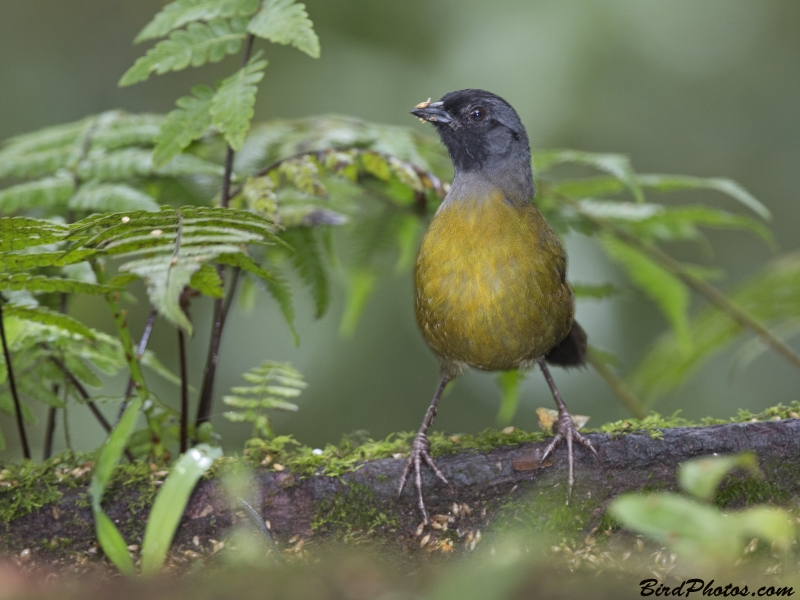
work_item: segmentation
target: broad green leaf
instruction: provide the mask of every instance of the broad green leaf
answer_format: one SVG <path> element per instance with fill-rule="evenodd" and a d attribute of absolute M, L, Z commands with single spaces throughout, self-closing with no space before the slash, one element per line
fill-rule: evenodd
<path fill-rule="evenodd" d="M 255 12 L 259 4 L 258 0 L 178 0 L 165 6 L 141 32 L 135 38 L 134 43 L 165 36 L 172 31 L 189 23 L 197 21 L 211 21 L 221 18 L 240 17 L 249 16 Z"/>
<path fill-rule="evenodd" d="M 213 123 L 222 133 L 225 139 L 232 148 L 237 151 L 241 149 L 253 115 L 258 83 L 263 77 L 267 62 L 255 55 L 246 66 L 221 82 L 211 102 L 210 111 Z"/>
<path fill-rule="evenodd" d="M 736 525 L 745 535 L 754 536 L 772 543 L 772 550 L 785 554 L 790 550 L 795 539 L 796 526 L 791 514 L 784 510 L 762 505 L 753 507 L 728 517 L 734 517 Z"/>
<path fill-rule="evenodd" d="M 153 163 L 155 167 L 163 166 L 206 132 L 211 125 L 210 105 L 215 91 L 206 85 L 199 85 L 192 88 L 192 95 L 179 98 L 176 103 L 179 108 L 170 112 L 158 135 L 153 153 Z"/>
<path fill-rule="evenodd" d="M 320 54 L 320 47 L 318 38 L 313 28 L 313 24 L 308 17 L 304 4 L 294 2 L 294 0 L 263 0 L 260 10 L 251 20 L 248 26 L 248 32 L 278 44 L 290 44 L 314 58 L 318 58 Z"/>
<path fill-rule="evenodd" d="M 71 196 L 75 188 L 74 178 L 64 175 L 57 176 L 20 184 L 0 190 L 0 213 L 11 213 L 21 210 L 39 207 L 57 208 L 63 206 Z"/>
<path fill-rule="evenodd" d="M 68 209 L 93 213 L 122 212 L 138 210 L 153 211 L 158 211 L 160 207 L 154 198 L 146 193 L 127 185 L 115 184 L 88 183 L 82 186 L 74 196 L 68 201 Z"/>
<path fill-rule="evenodd" d="M 245 29 L 246 20 L 236 18 L 231 21 L 220 19 L 205 23 L 192 23 L 184 30 L 175 31 L 169 35 L 169 39 L 159 42 L 134 64 L 120 79 L 119 86 L 128 86 L 148 79 L 151 73 L 163 74 L 172 71 L 178 71 L 190 66 L 197 67 L 209 62 L 218 62 L 227 55 L 238 52 L 246 35 Z"/>
<path fill-rule="evenodd" d="M 222 449 L 212 448 L 203 444 L 189 450 L 174 465 L 159 491 L 154 502 L 149 515 L 142 545 L 142 574 L 146 576 L 153 575 L 159 572 L 163 566 L 171 543 L 190 496 L 199 479 L 206 473 L 216 459 L 222 457 Z"/>
<path fill-rule="evenodd" d="M 734 343 L 744 331 L 741 326 L 716 308 L 709 307 L 692 318 L 689 328 L 692 336 L 691 351 L 687 353 L 680 352 L 678 341 L 672 333 L 663 334 L 627 378 L 628 383 L 642 399 L 651 403 L 660 396 L 677 388 L 702 366 L 711 356 Z M 794 253 L 774 260 L 758 273 L 728 295 L 731 301 L 741 309 L 768 325 L 779 322 L 784 329 L 800 322 L 800 253 Z"/>
<path fill-rule="evenodd" d="M 724 456 L 711 456 L 694 459 L 681 464 L 678 471 L 678 480 L 681 487 L 689 493 L 702 500 L 709 501 L 713 499 L 722 480 L 728 473 L 735 469 L 743 469 L 754 475 L 760 475 L 757 455 L 751 451 Z"/>
<path fill-rule="evenodd" d="M 103 551 L 109 559 L 123 575 L 130 576 L 134 576 L 136 572 L 134 563 L 128 551 L 127 544 L 118 529 L 111 520 L 101 509 L 94 513 L 96 535 L 99 544 Z"/>
<path fill-rule="evenodd" d="M 357 268 L 348 273 L 347 282 L 347 297 L 339 328 L 340 335 L 348 338 L 354 335 L 358 322 L 369 299 L 372 295 L 377 281 L 377 274 L 370 268 Z"/>
<path fill-rule="evenodd" d="M 135 569 L 127 550 L 127 545 L 116 527 L 102 510 L 101 503 L 104 492 L 110 481 L 113 471 L 127 444 L 143 405 L 142 397 L 136 397 L 128 405 L 114 428 L 107 439 L 96 462 L 90 487 L 90 491 L 98 541 L 106 554 L 123 574 L 134 575 Z"/>
<path fill-rule="evenodd" d="M 673 494 L 662 493 L 646 495 L 625 494 L 613 501 L 609 509 L 612 516 L 628 528 L 644 534 L 660 543 L 667 545 L 685 559 L 707 562 L 721 561 L 730 562 L 739 556 L 744 545 L 740 532 L 732 526 L 730 520 L 713 506 Z"/>
<path fill-rule="evenodd" d="M 682 352 L 688 352 L 691 348 L 692 343 L 689 329 L 687 312 L 689 304 L 689 293 L 685 285 L 674 276 L 638 250 L 608 235 L 603 235 L 600 239 L 601 245 L 610 258 L 624 267 L 632 283 L 641 289 L 658 306 L 669 321 L 677 337 Z"/>
<path fill-rule="evenodd" d="M 330 294 L 327 270 L 322 261 L 322 257 L 314 230 L 310 228 L 297 228 L 284 232 L 282 238 L 294 248 L 295 252 L 290 257 L 302 279 L 311 290 L 316 309 L 316 318 L 320 318 L 327 310 L 330 300 Z"/>
<path fill-rule="evenodd" d="M 520 387 L 524 379 L 524 375 L 517 369 L 500 372 L 495 379 L 501 391 L 501 403 L 496 417 L 496 421 L 499 426 L 504 426 L 509 424 L 516 413 L 519 403 Z"/>

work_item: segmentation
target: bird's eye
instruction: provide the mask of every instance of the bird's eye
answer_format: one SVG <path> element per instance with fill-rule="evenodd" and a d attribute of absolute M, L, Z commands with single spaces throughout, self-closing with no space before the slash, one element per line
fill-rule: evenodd
<path fill-rule="evenodd" d="M 486 115 L 486 110 L 482 107 L 474 107 L 470 112 L 470 116 L 473 121 L 478 122 L 483 121 Z"/>

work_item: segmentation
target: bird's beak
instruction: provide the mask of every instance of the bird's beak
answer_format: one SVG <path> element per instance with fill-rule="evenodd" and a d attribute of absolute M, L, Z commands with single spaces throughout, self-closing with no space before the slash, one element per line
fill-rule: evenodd
<path fill-rule="evenodd" d="M 428 101 L 418 104 L 410 113 L 424 121 L 444 123 L 450 123 L 453 119 L 451 115 L 443 108 L 443 102 L 435 102 L 431 103 Z"/>

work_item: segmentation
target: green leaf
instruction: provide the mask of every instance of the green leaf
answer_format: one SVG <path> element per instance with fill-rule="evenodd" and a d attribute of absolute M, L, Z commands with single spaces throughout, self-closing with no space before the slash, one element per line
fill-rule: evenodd
<path fill-rule="evenodd" d="M 6 316 L 12 316 L 24 320 L 31 321 L 47 325 L 51 325 L 89 339 L 96 339 L 96 332 L 82 324 L 81 322 L 73 318 L 63 314 L 51 311 L 41 307 L 33 308 L 7 304 L 3 310 Z"/>
<path fill-rule="evenodd" d="M 82 186 L 74 196 L 69 200 L 68 208 L 77 211 L 84 211 L 92 213 L 122 212 L 139 210 L 152 211 L 158 211 L 160 207 L 153 197 L 139 190 L 123 184 L 111 184 L 89 183 Z"/>
<path fill-rule="evenodd" d="M 721 192 L 736 200 L 766 220 L 771 218 L 770 211 L 759 201 L 739 184 L 731 180 L 723 178 L 703 178 L 669 175 L 649 174 L 647 175 L 639 175 L 638 179 L 641 185 L 662 191 L 688 190 L 695 189 L 709 189 Z"/>
<path fill-rule="evenodd" d="M 495 379 L 501 391 L 501 402 L 496 419 L 498 426 L 504 426 L 509 424 L 516 413 L 518 407 L 520 394 L 520 387 L 524 379 L 523 373 L 517 369 L 500 372 Z"/>
<path fill-rule="evenodd" d="M 203 264 L 200 269 L 193 274 L 189 284 L 190 287 L 209 297 L 220 298 L 224 296 L 223 284 L 216 269 L 209 264 Z"/>
<path fill-rule="evenodd" d="M 236 18 L 231 21 L 220 19 L 205 23 L 190 23 L 186 30 L 175 31 L 169 35 L 169 39 L 159 42 L 134 64 L 122 77 L 119 82 L 119 86 L 128 86 L 148 79 L 151 73 L 163 74 L 172 71 L 182 70 L 189 66 L 197 67 L 210 62 L 218 62 L 227 55 L 238 52 L 246 35 L 245 29 L 246 20 Z"/>
<path fill-rule="evenodd" d="M 60 169 L 68 167 L 75 158 L 74 148 L 57 148 L 6 157 L 0 156 L 0 179 L 7 177 L 38 177 L 55 174 Z"/>
<path fill-rule="evenodd" d="M 660 396 L 677 388 L 701 367 L 710 357 L 736 342 L 743 332 L 742 326 L 714 307 L 709 307 L 696 315 L 690 322 L 691 342 L 691 352 L 680 353 L 679 344 L 672 333 L 663 334 L 641 360 L 626 380 L 642 399 L 651 403 Z M 728 295 L 735 305 L 766 324 L 773 323 L 779 324 L 784 331 L 800 323 L 800 253 L 793 253 L 775 260 L 768 264 L 758 273 Z"/>
<path fill-rule="evenodd" d="M 52 177 L 13 186 L 0 190 L 0 213 L 11 213 L 19 210 L 40 207 L 54 208 L 63 206 L 73 193 L 75 186 L 73 178 L 65 175 Z"/>
<path fill-rule="evenodd" d="M 327 271 L 323 262 L 314 230 L 310 228 L 297 228 L 283 233 L 282 238 L 291 245 L 295 251 L 291 259 L 302 279 L 311 290 L 316 309 L 316 318 L 320 318 L 327 310 L 330 300 L 330 292 Z"/>
<path fill-rule="evenodd" d="M 157 168 L 153 165 L 152 151 L 138 148 L 127 148 L 108 153 L 101 153 L 89 156 L 78 165 L 77 174 L 82 180 L 127 180 L 137 176 L 149 176 L 153 175 L 168 176 L 201 175 L 221 176 L 223 171 L 221 166 L 191 155 L 183 154 L 176 156 L 164 166 Z"/>
<path fill-rule="evenodd" d="M 313 24 L 308 17 L 304 4 L 296 3 L 292 0 L 264 0 L 260 10 L 251 20 L 248 26 L 248 32 L 267 40 L 284 45 L 290 44 L 313 58 L 318 58 L 320 54 L 320 47 L 319 40 L 313 28 Z"/>
<path fill-rule="evenodd" d="M 691 348 L 692 343 L 689 329 L 687 312 L 689 304 L 689 293 L 684 284 L 674 276 L 641 252 L 609 235 L 603 235 L 599 239 L 604 250 L 610 258 L 624 267 L 631 281 L 645 293 L 658 306 L 669 321 L 677 337 L 681 351 L 688 352 Z"/>
<path fill-rule="evenodd" d="M 623 155 L 607 153 L 593 153 L 570 150 L 554 150 L 552 151 L 538 152 L 533 154 L 533 162 L 535 171 L 545 171 L 557 164 L 564 163 L 572 163 L 586 165 L 608 173 L 624 184 L 630 191 L 637 202 L 644 202 L 644 195 L 636 174 L 631 166 L 629 158 Z"/>
<path fill-rule="evenodd" d="M 141 32 L 135 38 L 134 43 L 165 36 L 172 31 L 189 23 L 197 21 L 211 21 L 220 18 L 228 18 L 238 16 L 249 16 L 254 13 L 258 6 L 258 0 L 179 0 L 166 5 Z"/>
<path fill-rule="evenodd" d="M 754 452 L 750 451 L 726 456 L 711 456 L 694 459 L 681 464 L 678 473 L 678 480 L 681 487 L 689 493 L 702 500 L 711 501 L 714 497 L 721 481 L 728 473 L 735 469 L 743 469 L 756 476 L 761 475 L 758 465 L 758 457 Z"/>
<path fill-rule="evenodd" d="M 192 95 L 179 98 L 176 103 L 179 108 L 170 112 L 158 135 L 153 153 L 153 163 L 155 167 L 162 167 L 176 155 L 182 152 L 189 144 L 203 135 L 211 125 L 212 121 L 210 111 L 211 101 L 214 95 L 214 89 L 204 85 L 199 85 L 192 88 Z"/>
<path fill-rule="evenodd" d="M 142 545 L 142 574 L 148 576 L 157 574 L 163 566 L 171 543 L 190 496 L 199 479 L 206 473 L 216 459 L 222 457 L 222 449 L 199 445 L 183 454 L 173 467 L 156 497 L 149 515 Z"/>
<path fill-rule="evenodd" d="M 101 501 L 114 469 L 127 444 L 143 405 L 142 397 L 135 397 L 128 405 L 114 428 L 107 439 L 96 462 L 90 487 L 90 491 L 98 541 L 106 554 L 119 570 L 126 575 L 134 575 L 135 569 L 124 540 L 116 527 L 102 510 Z"/>
<path fill-rule="evenodd" d="M 20 253 L 4 252 L 0 254 L 0 269 L 11 271 L 26 271 L 37 268 L 46 267 L 63 267 L 82 262 L 96 254 L 96 250 L 92 249 L 79 250 L 68 254 L 64 252 Z"/>
<path fill-rule="evenodd" d="M 368 300 L 373 294 L 378 275 L 370 268 L 356 268 L 348 273 L 347 282 L 347 296 L 345 308 L 340 322 L 339 333 L 344 337 L 352 337 Z"/>
<path fill-rule="evenodd" d="M 69 293 L 92 294 L 103 294 L 119 289 L 112 286 L 89 283 L 77 280 L 55 277 L 49 277 L 42 275 L 32 275 L 28 273 L 20 273 L 14 274 L 0 273 L 0 289 L 6 289 L 14 291 L 25 290 L 32 293 Z"/>
<path fill-rule="evenodd" d="M 236 151 L 241 149 L 253 115 L 258 83 L 263 77 L 267 62 L 255 55 L 246 66 L 221 82 L 211 102 L 210 111 L 213 123 L 222 133 L 229 145 Z"/>
<path fill-rule="evenodd" d="M 263 281 L 269 293 L 278 304 L 284 318 L 292 334 L 295 345 L 299 345 L 299 336 L 295 327 L 295 312 L 290 288 L 285 280 L 281 275 L 273 270 L 273 279 Z"/>

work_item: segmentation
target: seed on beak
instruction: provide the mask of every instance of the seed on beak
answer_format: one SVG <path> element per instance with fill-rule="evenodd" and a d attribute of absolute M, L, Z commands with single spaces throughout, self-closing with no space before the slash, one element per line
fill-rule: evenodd
<path fill-rule="evenodd" d="M 431 99 L 430 97 L 425 101 L 420 103 L 415 106 L 416 109 L 423 109 L 428 107 L 431 103 Z"/>

